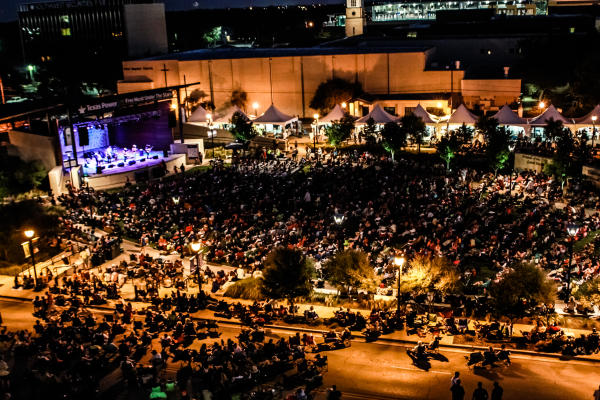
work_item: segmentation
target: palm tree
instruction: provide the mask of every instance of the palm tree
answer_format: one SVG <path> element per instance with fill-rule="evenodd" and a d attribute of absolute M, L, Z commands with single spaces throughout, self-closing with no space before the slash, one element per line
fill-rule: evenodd
<path fill-rule="evenodd" d="M 547 122 L 544 131 L 545 136 L 548 143 L 555 141 L 560 137 L 563 132 L 564 128 L 562 121 L 550 118 Z"/>

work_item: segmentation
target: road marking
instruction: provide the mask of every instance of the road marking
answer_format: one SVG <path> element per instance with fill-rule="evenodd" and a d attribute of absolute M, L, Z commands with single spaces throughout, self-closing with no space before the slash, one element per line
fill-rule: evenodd
<path fill-rule="evenodd" d="M 434 373 L 446 375 L 451 375 L 452 373 L 444 371 L 438 371 L 430 370 L 428 371 L 416 368 L 412 368 L 397 366 L 389 366 L 392 368 L 418 372 Z"/>

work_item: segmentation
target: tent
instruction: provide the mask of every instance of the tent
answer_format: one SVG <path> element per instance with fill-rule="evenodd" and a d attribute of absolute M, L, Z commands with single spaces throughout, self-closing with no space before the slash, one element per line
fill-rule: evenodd
<path fill-rule="evenodd" d="M 465 124 L 468 125 L 472 125 L 476 123 L 478 119 L 478 117 L 470 112 L 462 103 L 450 117 L 447 122 L 448 124 L 459 125 Z"/>
<path fill-rule="evenodd" d="M 533 126 L 545 126 L 550 119 L 563 122 L 563 124 L 567 125 L 572 125 L 573 121 L 563 117 L 553 105 L 550 105 L 543 113 L 529 120 L 529 124 Z"/>
<path fill-rule="evenodd" d="M 398 122 L 398 118 L 390 114 L 383 110 L 379 104 L 376 104 L 371 112 L 356 121 L 356 124 L 366 124 L 369 119 L 372 118 L 376 124 L 385 124 L 389 122 Z"/>
<path fill-rule="evenodd" d="M 338 104 L 325 116 L 324 117 L 319 119 L 318 123 L 319 125 L 323 125 L 330 124 L 335 121 L 339 121 L 343 118 L 344 118 L 346 114 L 342 107 Z"/>
<path fill-rule="evenodd" d="M 597 105 L 592 111 L 583 117 L 575 119 L 575 124 L 577 125 L 590 126 L 595 126 L 599 124 L 600 122 L 600 105 Z M 595 122 L 593 119 L 594 115 L 596 118 Z"/>
<path fill-rule="evenodd" d="M 435 118 L 437 118 L 436 117 L 427 112 L 419 103 L 416 108 L 412 111 L 413 115 L 414 115 L 421 118 L 425 124 L 436 124 L 437 122 Z"/>
<path fill-rule="evenodd" d="M 188 119 L 189 122 L 195 122 L 206 123 L 208 122 L 208 118 L 207 116 L 211 114 L 209 113 L 200 104 L 197 109 L 192 113 Z"/>
<path fill-rule="evenodd" d="M 258 124 L 267 125 L 273 125 L 284 126 L 292 122 L 297 120 L 297 117 L 291 116 L 286 114 L 279 110 L 272 104 L 261 116 L 254 119 L 254 123 Z"/>
<path fill-rule="evenodd" d="M 234 114 L 236 113 L 240 113 L 245 121 L 250 121 L 250 119 L 240 108 L 236 106 L 233 106 L 228 109 L 227 109 L 223 112 L 218 114 L 214 120 L 215 123 L 223 125 L 224 124 L 230 124 Z"/>
<path fill-rule="evenodd" d="M 496 113 L 491 117 L 494 118 L 498 121 L 500 125 L 519 126 L 523 126 L 527 125 L 526 119 L 519 117 L 517 113 L 510 109 L 509 105 L 505 105 Z"/>

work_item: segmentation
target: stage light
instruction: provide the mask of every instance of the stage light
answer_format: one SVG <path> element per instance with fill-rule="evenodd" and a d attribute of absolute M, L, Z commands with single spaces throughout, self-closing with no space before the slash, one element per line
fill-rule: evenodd
<path fill-rule="evenodd" d="M 544 101 L 540 101 L 538 105 L 538 106 L 540 109 L 544 109 L 545 107 L 545 103 Z"/>
<path fill-rule="evenodd" d="M 177 105 L 174 103 L 172 103 L 170 107 L 172 109 L 170 110 L 175 110 L 177 109 Z"/>

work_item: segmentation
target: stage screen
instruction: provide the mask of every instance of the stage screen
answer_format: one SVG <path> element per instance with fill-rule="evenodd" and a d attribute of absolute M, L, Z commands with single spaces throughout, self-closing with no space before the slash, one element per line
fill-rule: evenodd
<path fill-rule="evenodd" d="M 111 145 L 123 148 L 130 148 L 135 144 L 138 148 L 142 148 L 147 145 L 152 145 L 154 150 L 168 150 L 173 140 L 171 129 L 168 125 L 168 119 L 170 102 L 158 102 L 160 103 L 136 108 L 137 113 L 151 112 L 149 111 L 159 110 L 160 114 L 159 118 L 153 117 L 142 118 L 138 121 L 130 121 L 117 124 L 111 124 L 109 127 L 109 140 Z M 131 110 L 127 110 L 130 115 Z"/>

